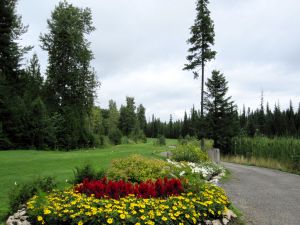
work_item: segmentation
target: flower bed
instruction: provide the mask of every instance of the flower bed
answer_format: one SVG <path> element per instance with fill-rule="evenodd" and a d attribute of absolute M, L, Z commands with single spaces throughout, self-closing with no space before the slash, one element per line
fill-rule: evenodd
<path fill-rule="evenodd" d="M 177 196 L 171 196 L 165 199 L 159 198 L 139 198 L 133 195 L 129 195 L 121 199 L 104 198 L 98 199 L 92 195 L 88 197 L 84 194 L 79 193 L 73 190 L 62 191 L 57 191 L 52 193 L 47 196 L 41 197 L 35 196 L 27 203 L 28 213 L 34 220 L 33 224 L 47 224 L 51 225 L 76 224 L 80 225 L 85 224 L 133 224 L 137 225 L 146 224 L 196 224 L 204 222 L 206 220 L 210 220 L 223 217 L 221 216 L 227 209 L 229 203 L 223 189 L 210 184 L 205 184 L 202 192 L 198 194 L 188 193 L 183 193 Z"/>
<path fill-rule="evenodd" d="M 122 180 L 118 181 L 107 180 L 106 178 L 102 178 L 104 179 L 90 181 L 86 179 L 82 183 L 75 187 L 75 191 L 86 194 L 88 196 L 94 195 L 97 198 L 110 198 L 119 199 L 120 197 L 124 197 L 128 195 L 132 194 L 140 198 L 163 197 L 178 195 L 183 192 L 183 187 L 180 179 L 170 179 L 166 178 L 162 179 L 157 179 L 155 182 L 151 180 L 145 181 L 147 182 L 135 183 L 127 182 Z"/>

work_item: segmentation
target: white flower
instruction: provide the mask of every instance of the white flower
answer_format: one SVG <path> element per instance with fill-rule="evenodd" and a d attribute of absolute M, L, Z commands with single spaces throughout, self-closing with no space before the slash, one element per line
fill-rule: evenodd
<path fill-rule="evenodd" d="M 183 176 L 185 173 L 185 171 L 182 171 L 178 174 L 181 176 Z"/>

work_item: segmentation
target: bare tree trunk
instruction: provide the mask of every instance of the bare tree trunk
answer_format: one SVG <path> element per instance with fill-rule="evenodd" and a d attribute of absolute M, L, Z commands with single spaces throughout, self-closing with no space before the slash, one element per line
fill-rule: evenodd
<path fill-rule="evenodd" d="M 200 117 L 201 121 L 200 125 L 201 124 L 200 130 L 201 140 L 200 146 L 203 151 L 204 148 L 204 136 L 203 121 L 204 117 L 203 110 L 204 101 L 203 103 L 204 97 L 204 69 L 205 65 L 204 64 L 204 60 L 202 60 L 202 66 L 201 64 L 202 69 L 201 84 L 201 115 Z"/>

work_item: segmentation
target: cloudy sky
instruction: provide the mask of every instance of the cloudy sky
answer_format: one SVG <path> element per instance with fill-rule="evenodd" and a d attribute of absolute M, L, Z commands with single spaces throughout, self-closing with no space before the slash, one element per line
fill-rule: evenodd
<path fill-rule="evenodd" d="M 188 47 L 186 40 L 190 37 L 189 28 L 193 23 L 195 16 L 195 0 L 68 0 L 76 6 L 91 8 L 96 29 L 89 37 L 95 58 L 92 64 L 96 71 L 101 85 L 96 103 L 102 107 L 107 107 L 108 99 L 115 99 L 118 105 L 124 104 L 126 96 L 134 96 L 137 104 L 142 103 L 146 108 L 147 118 L 153 114 L 167 121 L 171 113 L 174 118 L 182 118 L 185 110 L 189 110 L 194 103 L 196 108 L 200 108 L 200 80 L 194 80 L 191 72 L 182 71 Z M 218 52 L 215 60 L 206 67 L 206 77 L 210 75 L 213 69 L 221 70 L 229 82 L 229 93 L 241 109 L 243 103 L 248 107 L 258 108 L 262 89 L 266 100 L 273 106 L 278 101 L 283 109 L 293 100 L 296 109 L 300 99 L 300 0 L 211 0 L 209 7 L 214 21 L 216 34 L 214 50 Z M 23 23 L 29 25 L 29 29 L 20 42 L 35 46 L 34 51 L 38 54 L 44 72 L 47 64 L 47 54 L 40 49 L 39 34 L 47 32 L 47 21 L 58 0 L 19 0 L 18 13 L 22 15 Z"/>

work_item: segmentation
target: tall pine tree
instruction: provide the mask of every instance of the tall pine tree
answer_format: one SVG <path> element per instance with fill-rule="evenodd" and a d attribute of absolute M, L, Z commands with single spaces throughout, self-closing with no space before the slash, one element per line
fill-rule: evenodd
<path fill-rule="evenodd" d="M 227 153 L 230 149 L 231 138 L 238 134 L 238 123 L 237 112 L 236 107 L 231 99 L 231 97 L 227 97 L 228 88 L 227 83 L 223 74 L 218 71 L 213 71 L 211 78 L 209 78 L 206 84 L 207 90 L 205 97 L 205 103 L 204 105 L 207 112 L 208 136 L 214 140 L 214 147 L 220 148 L 223 153 Z"/>
<path fill-rule="evenodd" d="M 209 0 L 198 0 L 196 9 L 197 11 L 197 15 L 193 25 L 190 29 L 191 34 L 191 38 L 187 42 L 192 46 L 188 50 L 189 54 L 187 57 L 188 63 L 184 65 L 184 70 L 192 70 L 195 79 L 199 77 L 199 66 L 201 69 L 201 108 L 200 112 L 202 123 L 203 121 L 203 106 L 204 100 L 203 102 L 204 96 L 204 72 L 206 63 L 215 58 L 216 52 L 211 50 L 211 48 L 214 44 L 214 39 L 215 35 L 214 30 L 214 25 L 212 20 L 210 16 L 210 12 L 208 8 Z M 203 128 L 200 131 L 200 136 L 202 139 L 201 144 L 203 148 L 204 142 L 203 140 L 204 134 Z M 200 123 L 201 128 L 202 127 Z"/>

